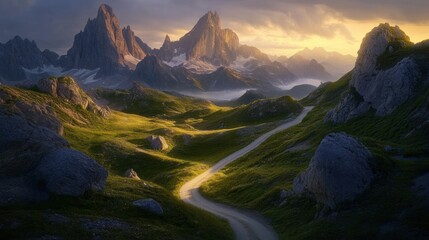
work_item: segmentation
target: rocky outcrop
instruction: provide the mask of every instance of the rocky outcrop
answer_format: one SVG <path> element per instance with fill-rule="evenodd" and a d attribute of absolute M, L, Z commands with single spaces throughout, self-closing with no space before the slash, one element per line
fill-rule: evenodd
<path fill-rule="evenodd" d="M 37 82 L 36 86 L 39 91 L 47 93 L 55 97 L 59 97 L 63 99 L 81 107 L 84 109 L 97 114 L 103 117 L 108 117 L 111 113 L 108 108 L 98 106 L 79 86 L 73 78 L 69 77 L 60 77 L 58 78 L 52 77 L 48 78 L 42 79 Z"/>
<path fill-rule="evenodd" d="M 147 139 L 150 143 L 152 149 L 157 150 L 161 150 L 159 151 L 165 150 L 169 148 L 168 144 L 164 137 L 160 136 L 156 136 L 152 135 L 153 136 L 149 136 Z"/>
<path fill-rule="evenodd" d="M 68 50 L 67 55 L 61 57 L 60 64 L 67 69 L 75 68 L 94 69 L 100 68 L 99 76 L 103 75 L 107 76 L 126 71 L 128 69 L 130 69 L 130 62 L 127 58 L 127 55 L 137 59 L 142 59 L 145 53 L 141 46 L 143 42 L 139 43 L 132 30 L 128 27 L 122 30 L 116 17 L 113 12 L 112 8 L 106 4 L 102 4 L 99 9 L 97 17 L 87 22 L 85 29 L 76 35 L 74 41 L 72 48 Z"/>
<path fill-rule="evenodd" d="M 129 53 L 133 56 L 138 59 L 143 59 L 146 55 L 145 51 L 143 50 L 137 41 L 137 38 L 139 38 L 135 36 L 129 25 L 128 24 L 127 28 L 123 28 L 122 31 L 123 36 L 126 43 L 127 48 Z M 141 39 L 140 42 L 142 42 Z"/>
<path fill-rule="evenodd" d="M 134 169 L 130 168 L 126 170 L 124 174 L 124 177 L 130 178 L 138 180 L 140 180 L 139 176 L 138 176 L 137 172 L 134 171 Z"/>
<path fill-rule="evenodd" d="M 373 29 L 363 40 L 352 76 L 350 83 L 350 92 L 335 109 L 331 110 L 325 117 L 325 121 L 330 121 L 336 123 L 340 123 L 365 113 L 371 109 L 375 110 L 376 115 L 383 116 L 390 114 L 401 105 L 414 96 L 425 78 L 424 74 L 416 60 L 412 56 L 406 57 L 400 60 L 390 68 L 384 69 L 387 60 L 383 60 L 381 56 L 391 54 L 402 48 L 412 46 L 408 36 L 396 26 L 395 28 L 387 24 L 383 24 Z"/>
<path fill-rule="evenodd" d="M 0 103 L 5 102 L 3 103 L 9 102 L 6 104 L 0 107 L 0 112 L 11 112 L 14 114 L 18 115 L 27 120 L 37 125 L 45 127 L 55 132 L 60 135 L 64 134 L 63 133 L 63 125 L 58 119 L 57 115 L 52 107 L 46 104 L 38 104 L 34 102 L 30 102 L 19 100 L 14 101 L 12 96 L 0 89 Z"/>
<path fill-rule="evenodd" d="M 46 50 L 43 52 L 38 48 L 35 42 L 17 36 L 9 41 L 3 44 L 0 43 L 0 80 L 14 81 L 25 80 L 26 78 L 26 73 L 24 69 L 33 69 L 41 67 L 45 65 L 54 65 L 57 63 L 58 57 L 56 53 Z"/>
<path fill-rule="evenodd" d="M 161 205 L 156 201 L 154 199 L 148 198 L 150 199 L 143 199 L 137 200 L 133 202 L 133 205 L 138 207 L 146 211 L 153 213 L 153 214 L 162 215 L 164 214 L 164 212 Z"/>
<path fill-rule="evenodd" d="M 68 148 L 62 148 L 50 152 L 43 157 L 40 163 L 32 174 L 34 174 L 34 178 L 39 184 L 43 188 L 50 193 L 60 194 L 58 195 L 79 196 L 88 191 L 100 191 L 104 189 L 104 185 L 108 174 L 106 170 L 96 162 L 82 153 Z"/>
<path fill-rule="evenodd" d="M 160 49 L 159 54 L 162 60 L 169 61 L 174 57 L 182 54 L 186 54 L 186 60 L 194 59 L 208 62 L 218 66 L 221 65 L 228 65 L 236 59 L 236 51 L 239 46 L 239 40 L 237 35 L 230 29 L 221 29 L 221 25 L 219 15 L 215 12 L 210 11 L 202 17 L 199 20 L 192 30 L 175 42 L 171 42 L 169 37 L 167 36 L 163 45 Z"/>
<path fill-rule="evenodd" d="M 310 162 L 309 168 L 295 178 L 293 189 L 296 194 L 308 194 L 313 197 L 319 202 L 331 208 L 335 208 L 339 204 L 345 201 L 350 201 L 354 199 L 368 188 L 374 178 L 374 174 L 371 165 L 372 154 L 365 146 L 356 139 L 344 133 L 333 133 L 328 135 L 323 139 Z"/>
<path fill-rule="evenodd" d="M 82 194 L 88 190 L 102 190 L 107 176 L 107 171 L 93 160 L 83 154 L 68 148 L 68 142 L 52 131 L 42 126 L 38 126 L 19 116 L 9 112 L 0 111 L 0 153 L 1 157 L 0 162 L 0 205 L 23 203 L 46 200 L 51 193 L 76 196 Z"/>

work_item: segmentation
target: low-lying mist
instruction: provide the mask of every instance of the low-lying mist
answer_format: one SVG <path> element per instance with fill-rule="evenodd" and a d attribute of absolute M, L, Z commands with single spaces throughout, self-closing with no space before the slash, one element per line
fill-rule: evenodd
<path fill-rule="evenodd" d="M 184 95 L 202 99 L 210 100 L 215 101 L 229 101 L 240 97 L 248 90 L 252 90 L 250 89 L 236 89 L 238 90 L 233 90 L 213 91 L 200 92 L 192 91 L 183 91 L 179 92 L 179 93 Z"/>
<path fill-rule="evenodd" d="M 296 86 L 300 85 L 309 84 L 307 85 L 312 85 L 316 87 L 320 86 L 323 82 L 322 80 L 316 79 L 306 78 L 302 78 L 287 84 L 277 85 L 275 86 L 283 90 L 289 90 Z"/>

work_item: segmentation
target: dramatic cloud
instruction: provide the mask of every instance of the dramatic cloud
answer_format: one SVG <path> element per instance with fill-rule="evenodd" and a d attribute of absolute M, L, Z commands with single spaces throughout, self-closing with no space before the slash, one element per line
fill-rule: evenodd
<path fill-rule="evenodd" d="M 425 0 L 347 0 L 264 0 L 109 0 L 0 0 L 0 41 L 5 42 L 17 34 L 36 41 L 41 48 L 48 48 L 63 54 L 71 46 L 74 35 L 83 29 L 88 18 L 95 18 L 100 3 L 106 3 L 112 6 L 122 26 L 130 25 L 142 39 L 153 47 L 159 47 L 167 33 L 174 39 L 179 37 L 190 29 L 203 14 L 210 10 L 218 11 L 221 16 L 223 26 L 230 28 L 238 33 L 242 42 L 256 46 L 273 54 L 281 54 L 283 50 L 295 50 L 309 45 L 335 48 L 341 40 L 344 44 L 343 49 L 354 48 L 349 52 L 354 52 L 360 41 L 362 32 L 369 30 L 370 25 L 360 32 L 349 22 L 366 22 L 370 24 L 382 21 L 393 21 L 397 23 L 412 24 L 421 26 L 429 21 L 426 15 L 429 8 L 429 1 Z"/>

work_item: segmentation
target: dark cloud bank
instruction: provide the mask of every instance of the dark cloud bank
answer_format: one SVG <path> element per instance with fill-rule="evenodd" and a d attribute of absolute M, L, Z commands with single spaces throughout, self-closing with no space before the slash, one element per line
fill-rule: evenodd
<path fill-rule="evenodd" d="M 0 0 L 0 42 L 4 42 L 16 35 L 35 40 L 41 49 L 48 48 L 63 54 L 71 46 L 74 35 L 83 29 L 88 18 L 96 17 L 97 7 L 102 3 L 106 3 L 112 6 L 122 26 L 130 25 L 144 41 L 148 42 L 153 47 L 159 47 L 163 40 L 166 33 L 173 33 L 178 29 L 188 29 L 193 26 L 197 19 L 209 10 L 219 11 L 223 22 L 226 27 L 240 25 L 244 26 L 260 27 L 275 26 L 301 37 L 316 35 L 329 38 L 339 35 L 351 39 L 350 29 L 341 24 L 332 24 L 329 20 L 333 18 L 340 19 L 368 20 L 373 19 L 392 19 L 398 21 L 418 23 L 425 23 L 429 21 L 426 15 L 429 8 L 429 0 L 346 0 L 292 0 L 286 1 L 280 0 L 150 0 L 8 0 Z"/>

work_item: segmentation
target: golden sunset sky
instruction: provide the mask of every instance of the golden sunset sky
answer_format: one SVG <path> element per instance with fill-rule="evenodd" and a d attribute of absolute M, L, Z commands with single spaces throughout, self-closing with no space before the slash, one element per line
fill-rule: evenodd
<path fill-rule="evenodd" d="M 83 29 L 88 18 L 96 17 L 98 7 L 102 2 L 111 5 L 122 26 L 130 25 L 140 38 L 154 48 L 160 47 L 167 33 L 173 40 L 177 40 L 192 28 L 201 16 L 210 10 L 219 12 L 223 28 L 230 28 L 239 35 L 241 43 L 254 46 L 271 55 L 284 55 L 289 56 L 304 48 L 322 47 L 328 50 L 356 56 L 361 42 L 365 34 L 380 23 L 388 22 L 392 25 L 397 25 L 408 34 L 413 42 L 418 42 L 429 38 L 429 19 L 426 14 L 429 9 L 429 1 L 425 0 L 262 0 L 257 0 L 76 0 L 72 1 L 60 0 L 0 0 L 0 42 L 5 42 L 16 35 L 35 40 L 41 49 L 49 48 L 63 55 L 71 46 L 74 35 Z"/>

